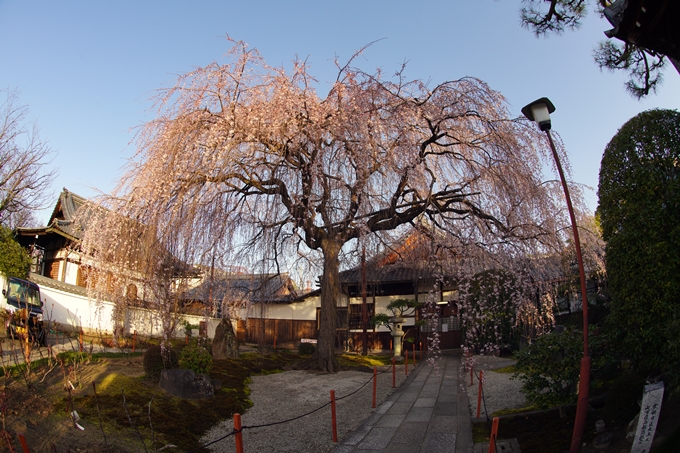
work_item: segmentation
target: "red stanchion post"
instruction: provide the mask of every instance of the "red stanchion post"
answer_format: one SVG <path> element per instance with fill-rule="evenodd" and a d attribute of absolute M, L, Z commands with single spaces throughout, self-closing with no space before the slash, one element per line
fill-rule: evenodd
<path fill-rule="evenodd" d="M 236 453 L 243 453 L 242 429 L 241 418 L 241 414 L 235 413 L 233 417 L 234 426 L 235 434 L 235 441 Z"/>
<path fill-rule="evenodd" d="M 30 453 L 26 440 L 23 434 L 19 433 L 17 433 L 22 449 L 24 453 Z"/>
<path fill-rule="evenodd" d="M 405 375 L 408 376 L 408 351 L 409 350 L 405 349 Z"/>
<path fill-rule="evenodd" d="M 495 445 L 497 437 L 498 430 L 499 418 L 498 417 L 494 417 L 492 421 L 492 426 L 489 445 L 488 453 L 495 453 L 496 450 Z"/>
<path fill-rule="evenodd" d="M 330 394 L 331 401 L 332 423 L 332 429 L 333 443 L 337 443 L 338 439 L 337 438 L 337 429 L 336 410 L 335 391 L 331 389 Z"/>
<path fill-rule="evenodd" d="M 83 353 L 83 331 L 81 327 L 79 337 L 79 352 Z"/>
<path fill-rule="evenodd" d="M 396 388 L 396 366 L 395 359 L 396 358 L 392 357 L 392 388 Z"/>
<path fill-rule="evenodd" d="M 479 379 L 478 393 L 477 402 L 477 408 L 476 417 L 478 418 L 480 417 L 481 407 L 482 398 L 483 384 L 483 370 L 480 370 Z"/>
<path fill-rule="evenodd" d="M 374 366 L 373 381 L 373 391 L 372 408 L 376 408 L 377 398 L 377 366 Z"/>
<path fill-rule="evenodd" d="M 188 346 L 189 340 L 189 336 L 187 335 L 185 335 L 185 344 L 187 344 Z"/>
<path fill-rule="evenodd" d="M 422 362 L 423 345 L 422 341 L 421 340 L 419 347 L 420 345 L 420 361 Z"/>
<path fill-rule="evenodd" d="M 393 350 L 393 342 L 394 341 L 390 340 L 390 350 L 393 354 L 394 351 Z"/>

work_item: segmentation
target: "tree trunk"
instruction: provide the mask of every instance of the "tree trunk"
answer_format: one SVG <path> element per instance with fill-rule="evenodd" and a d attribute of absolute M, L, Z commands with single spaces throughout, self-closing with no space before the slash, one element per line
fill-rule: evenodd
<path fill-rule="evenodd" d="M 323 274 L 321 280 L 321 294 L 320 321 L 317 345 L 315 352 L 315 356 L 320 370 L 330 372 L 336 372 L 339 367 L 335 358 L 335 348 L 337 320 L 337 313 L 336 311 L 337 299 L 340 292 L 339 269 L 339 253 L 342 245 L 336 241 L 328 240 L 324 240 L 321 247 L 324 255 L 324 265 Z"/>

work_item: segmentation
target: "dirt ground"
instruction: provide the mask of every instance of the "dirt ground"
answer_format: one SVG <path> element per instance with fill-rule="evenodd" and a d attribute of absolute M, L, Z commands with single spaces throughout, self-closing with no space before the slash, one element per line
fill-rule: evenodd
<path fill-rule="evenodd" d="M 203 443 L 202 438 L 209 429 L 230 418 L 237 412 L 252 418 L 250 409 L 255 397 L 250 394 L 251 380 L 288 375 L 296 382 L 300 383 L 299 373 L 314 375 L 311 370 L 277 374 L 285 370 L 306 370 L 310 359 L 301 358 L 298 354 L 280 350 L 262 355 L 247 351 L 237 360 L 214 361 L 210 376 L 221 384 L 212 399 L 188 400 L 171 397 L 145 375 L 142 355 L 94 355 L 67 350 L 61 361 L 33 358 L 29 373 L 24 365 L 10 374 L 6 348 L 3 357 L 5 378 L 0 380 L 0 420 L 2 424 L 0 435 L 0 451 L 22 452 L 18 434 L 22 433 L 31 452 L 68 453 L 124 453 L 144 451 L 158 451 L 165 447 L 170 451 L 190 451 Z M 349 389 L 370 378 L 367 366 L 353 364 L 348 369 L 355 370 L 330 376 L 334 382 L 348 380 Z M 79 417 L 76 427 L 70 415 L 75 409 Z M 273 414 L 277 420 L 290 414 Z"/>
<path fill-rule="evenodd" d="M 93 384 L 102 384 L 107 376 L 118 375 L 133 377 L 141 377 L 144 373 L 141 356 L 128 358 L 72 363 L 63 367 L 57 362 L 38 367 L 31 373 L 23 372 L 12 377 L 6 376 L 0 391 L 0 402 L 1 418 L 4 430 L 0 443 L 2 451 L 21 451 L 18 434 L 23 434 L 31 452 L 76 452 L 125 451 L 128 441 L 123 438 L 119 448 L 106 448 L 106 444 L 102 444 L 102 433 L 95 420 L 81 420 L 77 423 L 84 429 L 76 428 L 70 416 L 70 401 L 76 401 L 83 396 L 93 394 Z"/>

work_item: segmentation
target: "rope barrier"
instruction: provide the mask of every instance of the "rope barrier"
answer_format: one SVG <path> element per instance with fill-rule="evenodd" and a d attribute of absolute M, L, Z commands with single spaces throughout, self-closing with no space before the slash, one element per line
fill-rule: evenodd
<path fill-rule="evenodd" d="M 231 432 L 220 438 L 212 441 L 187 452 L 188 453 L 194 453 L 216 443 L 242 432 L 247 429 L 263 428 L 288 423 L 303 418 L 321 410 L 333 404 L 329 401 L 329 402 L 304 414 L 288 419 L 280 421 L 257 425 L 244 425 L 239 429 L 233 429 Z M 357 393 L 375 379 L 371 374 L 371 378 L 354 391 L 344 396 L 335 399 L 336 402 L 349 397 Z M 387 368 L 375 376 L 383 374 L 389 371 L 391 367 L 385 367 Z"/>
<path fill-rule="evenodd" d="M 486 401 L 484 396 L 483 385 L 481 388 L 481 394 L 484 407 L 484 410 L 487 421 L 487 423 L 490 423 L 491 422 L 486 405 Z M 479 382 L 481 379 L 479 375 L 477 375 L 477 373 L 473 371 Z"/>
<path fill-rule="evenodd" d="M 193 453 L 198 452 L 198 451 L 223 440 L 240 432 L 242 432 L 243 428 L 239 430 L 233 429 L 232 432 L 231 432 L 224 436 L 218 439 L 212 441 L 208 443 L 196 448 L 196 449 L 188 451 L 187 453 Z"/>

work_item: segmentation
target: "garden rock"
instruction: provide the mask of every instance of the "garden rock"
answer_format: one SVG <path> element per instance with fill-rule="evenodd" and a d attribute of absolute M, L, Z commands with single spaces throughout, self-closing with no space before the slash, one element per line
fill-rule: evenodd
<path fill-rule="evenodd" d="M 238 341 L 234 332 L 232 324 L 229 319 L 223 319 L 216 328 L 215 335 L 212 344 L 212 353 L 213 359 L 239 358 Z"/>
<path fill-rule="evenodd" d="M 606 432 L 598 435 L 593 441 L 593 447 L 600 450 L 605 449 L 609 447 L 613 439 L 613 434 L 610 432 Z"/>
<path fill-rule="evenodd" d="M 209 376 L 204 374 L 196 375 L 192 370 L 176 369 L 162 371 L 159 384 L 162 389 L 168 393 L 174 396 L 186 399 L 194 399 L 209 398 L 214 396 L 214 386 Z"/>

